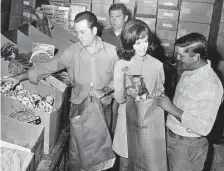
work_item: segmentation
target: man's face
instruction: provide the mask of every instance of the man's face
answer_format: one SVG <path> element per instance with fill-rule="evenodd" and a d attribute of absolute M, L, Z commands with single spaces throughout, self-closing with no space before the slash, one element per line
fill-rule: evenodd
<path fill-rule="evenodd" d="M 78 39 L 83 46 L 87 47 L 91 46 L 93 42 L 96 37 L 97 30 L 95 26 L 93 29 L 90 28 L 87 20 L 83 20 L 81 21 L 80 21 L 76 23 L 75 24 L 75 33 Z"/>
<path fill-rule="evenodd" d="M 142 57 L 146 55 L 146 52 L 148 48 L 148 37 L 147 37 L 137 40 L 136 41 L 134 45 L 133 44 L 133 48 L 135 51 L 135 55 Z"/>
<path fill-rule="evenodd" d="M 183 47 L 177 47 L 177 53 L 182 65 L 183 69 L 187 70 L 191 70 L 195 63 L 196 62 L 194 57 L 190 56 L 190 54 L 185 52 L 185 48 Z"/>
<path fill-rule="evenodd" d="M 122 10 L 113 10 L 115 11 L 111 10 L 109 15 L 110 17 L 110 22 L 112 27 L 115 31 L 117 30 L 121 30 L 123 27 L 128 17 L 129 16 L 124 15 L 122 12 Z"/>

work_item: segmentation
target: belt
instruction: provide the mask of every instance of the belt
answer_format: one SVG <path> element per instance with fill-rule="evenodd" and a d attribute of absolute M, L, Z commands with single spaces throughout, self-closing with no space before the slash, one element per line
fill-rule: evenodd
<path fill-rule="evenodd" d="M 187 137 L 179 135 L 175 133 L 168 129 L 167 128 L 167 133 L 170 137 L 181 140 L 194 140 L 204 138 L 202 137 Z"/>

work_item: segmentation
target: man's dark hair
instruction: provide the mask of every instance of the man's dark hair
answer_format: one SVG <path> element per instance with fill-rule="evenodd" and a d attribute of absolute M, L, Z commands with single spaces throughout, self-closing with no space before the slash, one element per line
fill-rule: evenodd
<path fill-rule="evenodd" d="M 124 27 L 121 33 L 121 38 L 122 48 L 118 49 L 117 48 L 117 53 L 120 59 L 123 59 L 129 61 L 135 54 L 135 50 L 134 52 L 133 46 L 136 42 L 137 40 L 142 39 L 146 37 L 148 38 L 148 49 L 149 49 L 154 39 L 153 38 L 152 39 L 153 35 L 148 26 L 146 23 L 140 20 L 132 20 L 128 22 L 127 22 Z"/>
<path fill-rule="evenodd" d="M 97 17 L 92 12 L 88 11 L 83 11 L 85 12 L 81 12 L 77 14 L 74 21 L 75 23 L 79 22 L 83 20 L 87 20 L 88 23 L 90 28 L 96 27 L 97 25 Z"/>
<path fill-rule="evenodd" d="M 128 15 L 128 11 L 126 6 L 122 3 L 115 3 L 111 5 L 109 9 L 109 15 L 111 11 L 114 11 L 121 10 L 124 15 Z"/>
<path fill-rule="evenodd" d="M 191 56 L 195 56 L 193 55 L 197 53 L 200 54 L 200 58 L 205 59 L 207 58 L 207 54 L 208 44 L 206 39 L 204 35 L 197 33 L 190 33 L 176 40 L 175 45 L 179 47 L 186 48 L 185 51 L 185 53 L 189 53 L 190 55 Z"/>

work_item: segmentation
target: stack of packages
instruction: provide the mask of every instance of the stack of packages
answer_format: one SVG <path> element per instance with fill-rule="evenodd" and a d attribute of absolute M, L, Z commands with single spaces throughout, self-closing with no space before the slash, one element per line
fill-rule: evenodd
<path fill-rule="evenodd" d="M 212 17 L 213 11 L 214 1 L 216 0 L 183 0 L 181 6 L 180 11 L 179 24 L 178 28 L 177 37 L 178 38 L 189 33 L 194 32 L 200 33 L 202 34 L 208 39 L 210 29 L 210 25 Z M 183 72 L 181 65 L 177 65 L 178 77 L 179 78 Z"/>
<path fill-rule="evenodd" d="M 217 50 L 219 54 L 220 58 L 220 59 L 219 63 L 218 68 L 221 73 L 224 79 L 224 6 L 223 4 L 222 10 L 220 23 L 218 35 L 217 44 Z"/>
<path fill-rule="evenodd" d="M 157 8 L 157 1 L 159 0 L 138 0 L 137 5 L 137 7 L 135 19 L 138 19 L 144 21 L 149 27 L 152 32 L 155 33 L 156 20 Z"/>
<path fill-rule="evenodd" d="M 158 38 L 159 38 L 161 42 L 161 45 L 164 49 L 165 58 L 166 56 L 170 62 L 173 62 L 174 50 L 174 43 L 176 39 L 178 23 L 179 11 L 179 4 L 178 0 L 158 0 L 158 7 L 159 5 L 158 11 L 156 29 L 156 34 Z"/>
<path fill-rule="evenodd" d="M 113 0 L 92 0 L 92 11 L 97 17 L 99 23 L 102 27 L 106 28 L 110 27 L 109 14 L 109 12 L 108 12 L 111 5 L 112 3 L 113 5 Z"/>

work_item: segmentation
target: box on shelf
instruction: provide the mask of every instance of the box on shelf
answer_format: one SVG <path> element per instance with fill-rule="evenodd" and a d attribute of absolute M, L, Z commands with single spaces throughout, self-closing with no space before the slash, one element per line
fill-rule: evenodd
<path fill-rule="evenodd" d="M 179 14 L 179 10 L 169 9 L 165 9 L 159 8 L 158 11 L 157 18 L 167 20 L 178 20 Z"/>
<path fill-rule="evenodd" d="M 138 0 L 137 7 L 140 6 L 147 7 L 151 7 L 152 8 L 153 7 L 157 7 L 157 4 L 158 0 Z"/>
<path fill-rule="evenodd" d="M 160 39 L 171 40 L 175 40 L 176 38 L 177 31 L 176 33 L 176 31 L 162 30 L 158 30 L 157 28 L 156 32 L 156 36 Z"/>
<path fill-rule="evenodd" d="M 126 5 L 135 7 L 133 6 L 135 6 L 135 2 L 137 1 L 133 0 L 114 0 L 114 3 L 124 3 Z"/>
<path fill-rule="evenodd" d="M 178 38 L 185 35 L 190 33 L 195 32 L 203 34 L 206 38 L 208 38 L 210 29 L 210 25 L 208 24 L 195 23 L 187 22 L 179 22 L 178 28 L 177 37 Z"/>
<path fill-rule="evenodd" d="M 103 14 L 95 14 L 100 25 L 101 24 L 104 26 L 109 27 L 110 25 L 109 15 Z"/>
<path fill-rule="evenodd" d="M 48 84 L 44 81 L 39 81 L 38 85 L 31 84 L 28 80 L 23 82 L 24 86 L 24 89 L 31 93 L 37 93 L 37 92 L 43 97 L 47 95 L 51 95 L 54 99 L 54 103 L 53 105 L 54 111 L 50 113 L 44 112 L 40 110 L 32 108 L 19 102 L 18 101 L 1 94 L 1 100 L 2 108 L 1 106 L 2 111 L 1 112 L 5 115 L 10 116 L 19 120 L 24 121 L 28 120 L 29 122 L 43 125 L 45 126 L 44 139 L 44 153 L 47 154 L 52 150 L 59 136 L 61 131 L 62 125 L 61 119 L 63 114 L 63 105 L 64 97 L 66 92 L 63 93 Z"/>
<path fill-rule="evenodd" d="M 137 19 L 144 21 L 149 27 L 152 32 L 155 33 L 156 22 L 156 18 L 141 17 L 139 17 L 138 15 L 134 18 Z"/>
<path fill-rule="evenodd" d="M 92 0 L 92 4 L 97 3 L 111 4 L 113 4 L 113 0 Z"/>
<path fill-rule="evenodd" d="M 13 144 L 0 140 L 0 146 L 1 150 L 8 150 L 12 151 L 10 150 L 16 151 L 17 154 L 22 158 L 22 162 L 20 162 L 20 163 L 22 167 L 21 169 L 24 171 L 34 171 L 33 161 L 34 159 L 34 155 L 29 149 Z M 3 161 L 4 160 L 1 160 L 1 165 Z M 3 157 L 3 154 L 1 154 L 1 157 Z M 12 168 L 7 168 L 10 169 L 14 169 Z M 11 162 L 10 164 L 12 164 Z M 8 160 L 9 162 L 9 159 Z"/>
<path fill-rule="evenodd" d="M 173 31 L 177 30 L 178 25 L 178 21 L 170 20 L 164 20 L 158 19 L 157 22 L 156 28 L 162 30 L 173 30 Z"/>
<path fill-rule="evenodd" d="M 173 40 L 169 40 L 161 39 L 160 41 L 160 45 L 165 49 L 169 50 L 174 51 L 174 45 L 175 41 Z"/>
<path fill-rule="evenodd" d="M 40 125 L 35 125 L 22 122 L 5 116 L 1 116 L 1 140 L 24 147 L 29 148 L 31 153 L 32 151 L 34 154 L 34 171 L 37 168 L 44 154 L 44 126 Z"/>
<path fill-rule="evenodd" d="M 182 0 L 185 1 L 190 1 L 195 2 L 208 3 L 214 4 L 215 2 L 215 0 Z"/>
<path fill-rule="evenodd" d="M 99 14 L 107 14 L 108 15 L 109 14 L 109 10 L 110 6 L 109 4 L 99 4 L 95 3 L 93 4 L 92 5 L 92 11 L 95 15 L 96 13 Z"/>
<path fill-rule="evenodd" d="M 92 3 L 92 0 L 70 0 L 70 3 Z"/>
<path fill-rule="evenodd" d="M 158 0 L 158 6 L 163 6 L 164 7 L 173 9 L 174 8 L 178 9 L 179 7 L 179 0 Z"/>
<path fill-rule="evenodd" d="M 65 7 L 69 7 L 70 6 L 70 2 L 68 1 L 61 1 L 55 0 L 57 1 L 50 1 L 50 5 L 57 6 Z"/>
<path fill-rule="evenodd" d="M 141 15 L 145 17 L 156 17 L 157 9 L 156 7 L 151 7 L 137 6 L 136 15 Z"/>
<path fill-rule="evenodd" d="M 204 3 L 194 2 L 183 2 L 181 6 L 180 15 L 179 20 L 182 21 L 195 22 L 199 23 L 203 23 L 210 24 L 211 22 L 212 15 L 213 11 L 213 4 Z"/>

